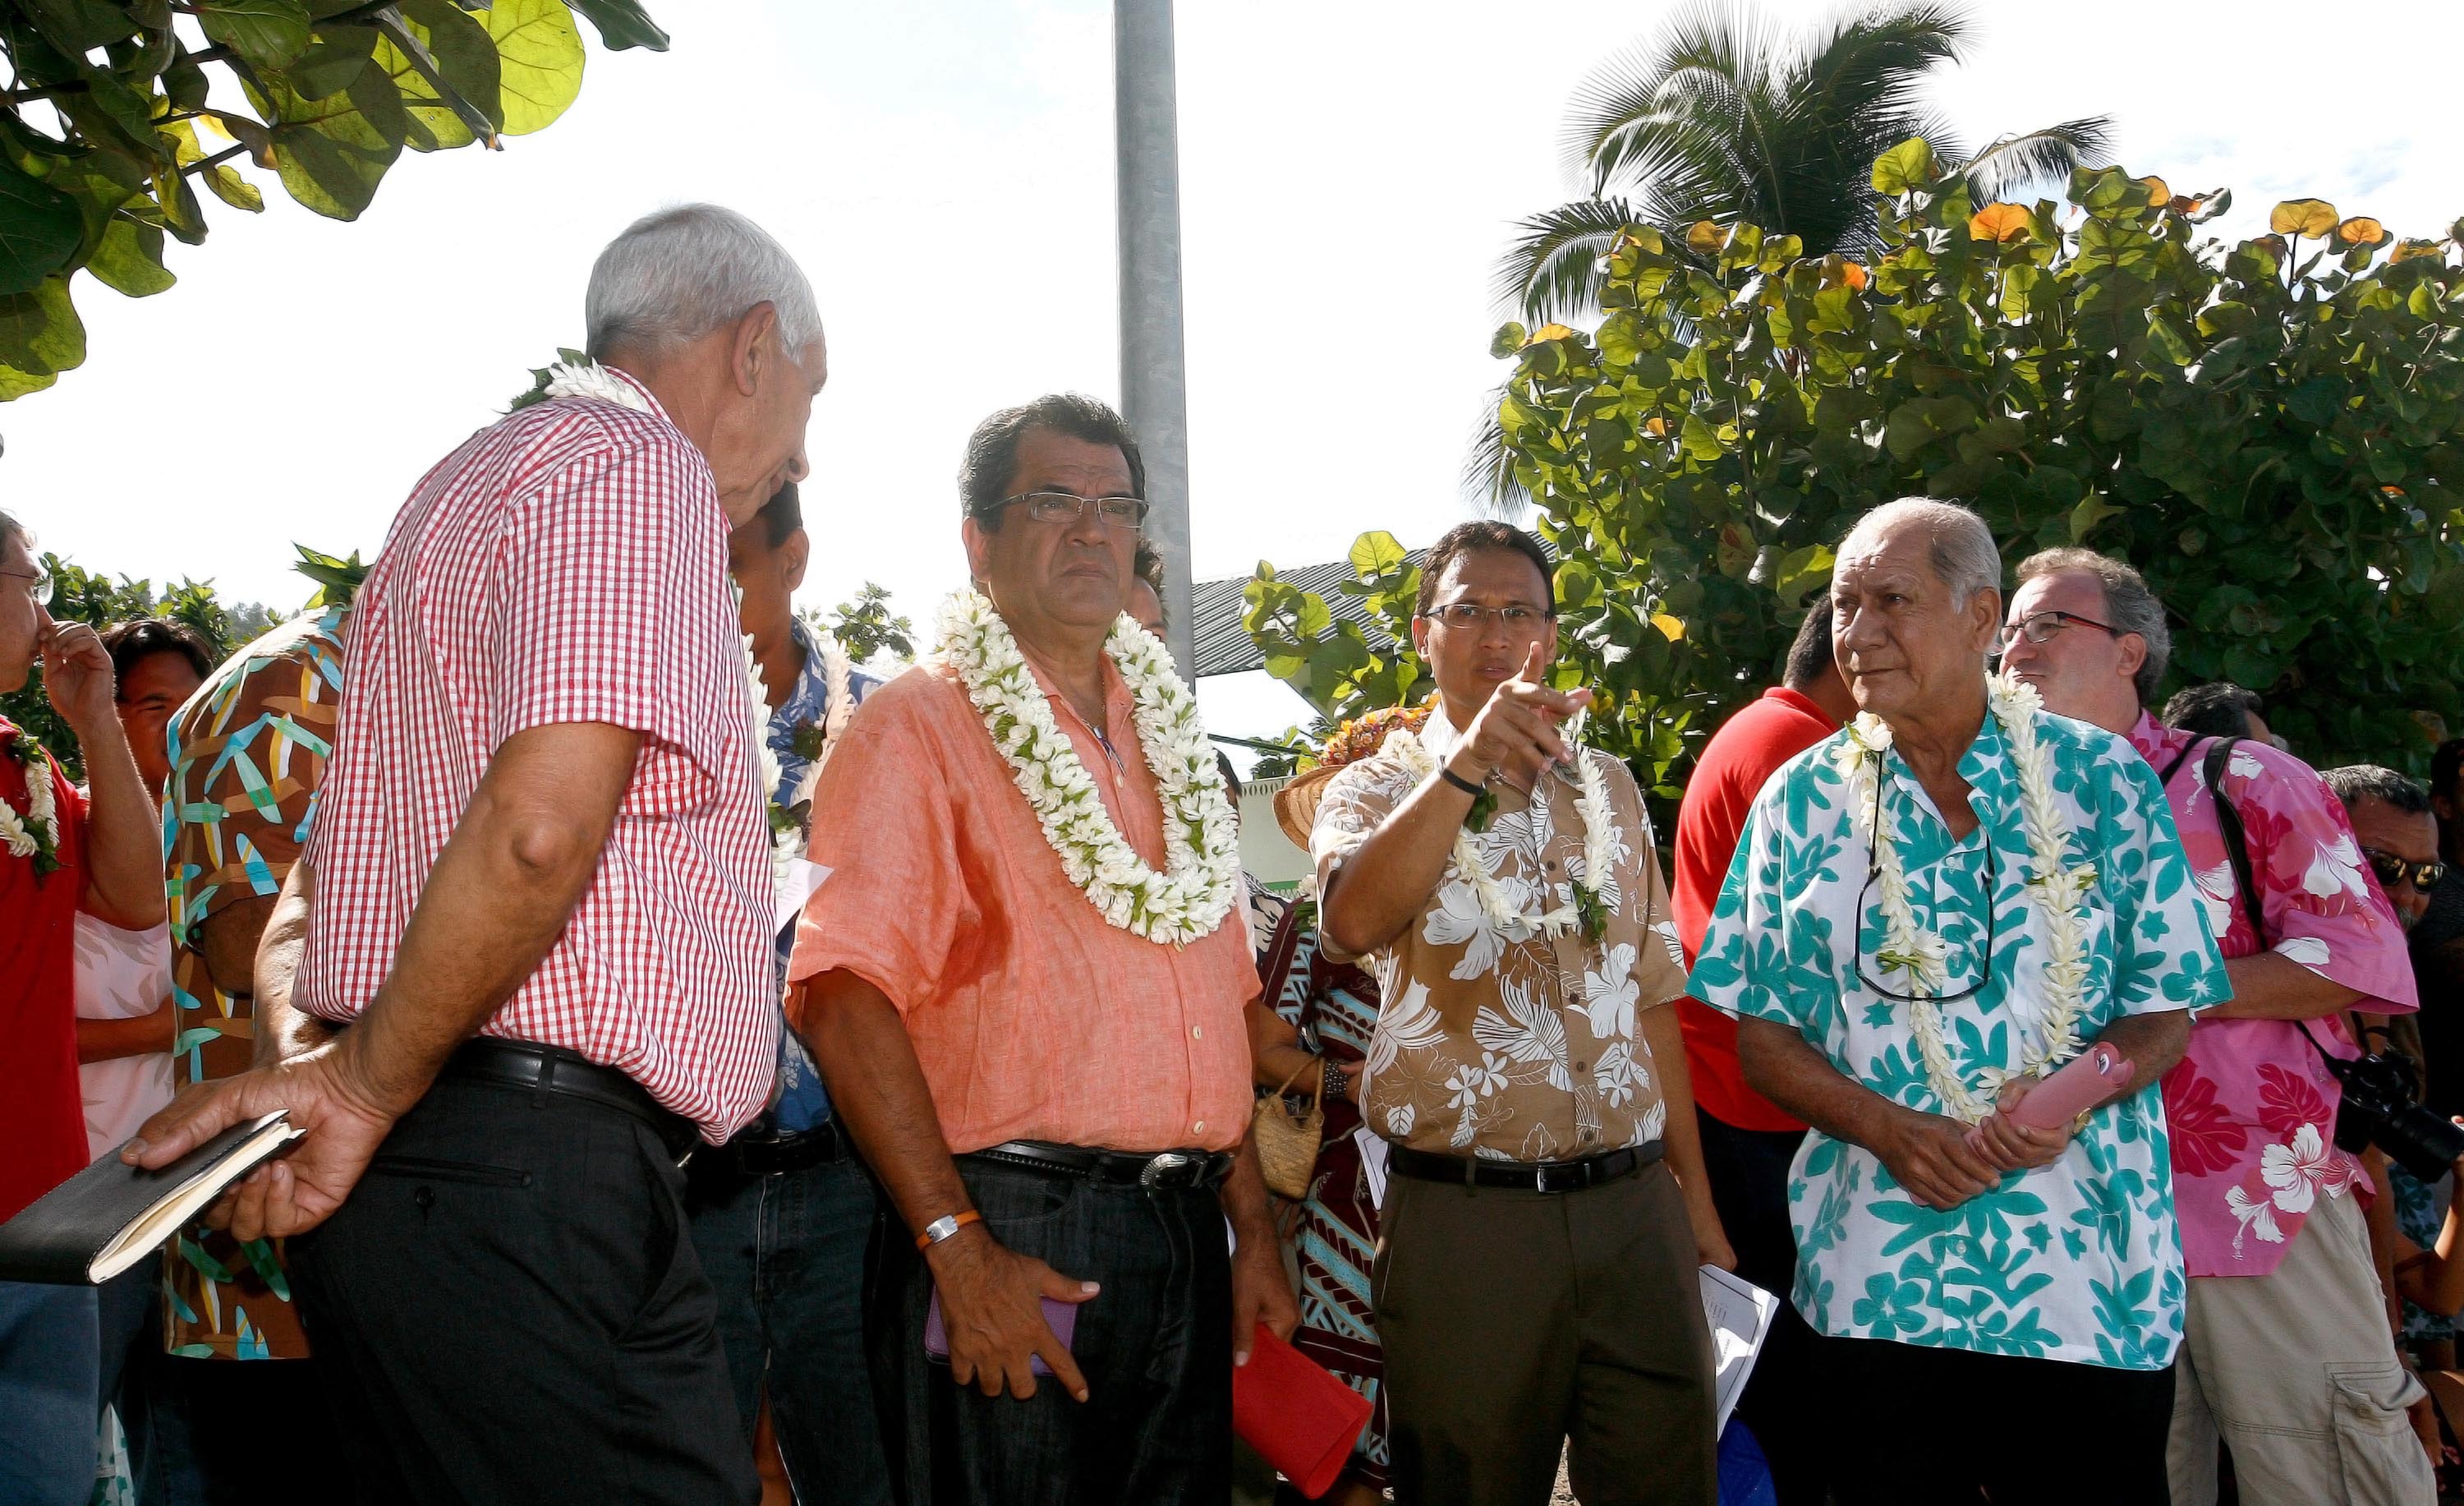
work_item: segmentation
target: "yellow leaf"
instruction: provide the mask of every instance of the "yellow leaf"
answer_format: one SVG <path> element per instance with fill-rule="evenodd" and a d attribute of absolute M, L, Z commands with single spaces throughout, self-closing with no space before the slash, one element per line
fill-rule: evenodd
<path fill-rule="evenodd" d="M 2148 188 L 2148 202 L 2151 207 L 2161 208 L 2167 206 L 2172 197 L 2168 185 L 2162 177 L 2149 176 L 2138 180 Z"/>
<path fill-rule="evenodd" d="M 1717 252 L 1725 243 L 1727 234 L 1715 222 L 1705 219 L 1695 223 L 1686 232 L 1686 242 L 1690 250 L 1706 254 Z"/>
<path fill-rule="evenodd" d="M 1573 337 L 1574 331 L 1568 326 L 1558 323 L 1548 323 L 1533 331 L 1526 342 L 1526 346 L 1550 341 Z"/>
<path fill-rule="evenodd" d="M 1644 432 L 1651 437 L 1661 438 L 1667 436 L 1668 425 L 1664 416 L 1653 416 L 1644 423 Z"/>
<path fill-rule="evenodd" d="M 1848 287 L 1861 291 L 1866 287 L 1869 279 L 1867 270 L 1863 265 L 1853 261 L 1845 261 L 1842 268 L 1843 279 Z"/>
<path fill-rule="evenodd" d="M 2336 233 L 2339 239 L 2350 246 L 2375 246 L 2383 243 L 2389 237 L 2380 221 L 2366 216 L 2355 216 L 2345 220 L 2337 227 Z"/>
<path fill-rule="evenodd" d="M 2033 218 L 2029 209 L 2014 203 L 1993 203 L 1972 215 L 1968 225 L 1972 239 L 2004 242 L 2026 238 L 2032 232 Z"/>
<path fill-rule="evenodd" d="M 1671 642 L 1681 641 L 1684 638 L 1686 630 L 1683 620 L 1665 612 L 1654 612 L 1650 618 L 1651 623 Z"/>
<path fill-rule="evenodd" d="M 2204 210 L 2208 201 L 2205 196 L 2174 196 L 2168 206 L 2173 211 L 2187 215 L 2196 215 Z"/>
<path fill-rule="evenodd" d="M 2407 238 L 2399 243 L 2390 255 L 2390 262 L 2402 261 L 2424 255 L 2434 255 L 2438 254 L 2438 244 L 2431 240 L 2417 238 Z"/>
<path fill-rule="evenodd" d="M 2318 199 L 2301 199 L 2280 202 L 2271 212 L 2270 230 L 2277 234 L 2323 236 L 2337 228 L 2339 217 L 2333 206 Z"/>

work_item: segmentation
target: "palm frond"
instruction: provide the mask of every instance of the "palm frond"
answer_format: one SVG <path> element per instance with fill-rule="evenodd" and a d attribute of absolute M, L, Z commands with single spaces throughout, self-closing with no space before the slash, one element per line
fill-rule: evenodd
<path fill-rule="evenodd" d="M 1670 123 L 1702 117 L 1753 90 L 1775 39 L 1760 12 L 1743 4 L 1697 0 L 1677 10 L 1658 31 L 1631 42 L 1592 70 L 1573 95 L 1560 141 L 1567 178 L 1597 195 L 1615 182 L 1633 183 L 1649 171 L 1641 162 L 1654 133 L 1640 128 L 1652 122 Z"/>
<path fill-rule="evenodd" d="M 1979 203 L 2016 197 L 2021 188 L 2032 184 L 2065 181 L 2076 167 L 2104 166 L 2111 161 L 2112 118 L 2097 116 L 2066 122 L 2031 132 L 2000 138 L 1965 163 L 1963 169 Z"/>
<path fill-rule="evenodd" d="M 1466 503 L 1480 515 L 1508 521 L 1518 521 L 1531 506 L 1529 493 L 1511 476 L 1511 463 L 1498 411 L 1506 391 L 1503 386 L 1486 392 L 1460 474 L 1460 489 Z"/>
<path fill-rule="evenodd" d="M 1623 199 L 1578 199 L 1516 222 L 1517 236 L 1495 268 L 1492 284 L 1497 305 L 1532 323 L 1584 321 L 1595 314 L 1604 272 L 1603 259 L 1619 229 L 1636 221 L 1636 210 Z"/>

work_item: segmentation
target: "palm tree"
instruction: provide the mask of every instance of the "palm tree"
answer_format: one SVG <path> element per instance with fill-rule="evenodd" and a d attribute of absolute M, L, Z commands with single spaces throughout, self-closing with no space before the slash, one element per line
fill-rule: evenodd
<path fill-rule="evenodd" d="M 1909 136 L 1925 136 L 1940 161 L 1961 163 L 1979 203 L 2104 160 L 2111 121 L 2094 116 L 1999 139 L 1970 157 L 1947 123 L 1923 109 L 1917 91 L 1934 68 L 1962 60 L 1971 27 L 1959 8 L 1903 1 L 1835 17 L 1802 37 L 1789 38 L 1745 3 L 1699 0 L 1594 69 L 1573 97 L 1563 136 L 1569 176 L 1583 186 L 1583 196 L 1518 222 L 1519 234 L 1498 266 L 1495 288 L 1501 306 L 1530 321 L 1587 322 L 1595 317 L 1606 254 L 1620 227 L 1640 222 L 1679 231 L 1702 219 L 1751 222 L 1769 233 L 1798 235 L 1809 255 L 1869 255 L 1878 250 L 1877 200 L 1869 183 L 1873 158 Z M 1507 472 L 1492 399 L 1464 468 L 1465 488 L 1491 507 L 1512 507 L 1521 499 Z"/>

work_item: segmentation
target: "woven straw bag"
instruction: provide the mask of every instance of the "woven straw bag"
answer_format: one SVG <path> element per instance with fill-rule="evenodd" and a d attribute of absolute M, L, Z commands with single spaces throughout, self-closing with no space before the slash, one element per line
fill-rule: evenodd
<path fill-rule="evenodd" d="M 1265 1185 L 1276 1194 L 1297 1201 L 1308 1196 L 1323 1138 L 1324 1113 L 1320 1096 L 1322 1070 L 1314 1057 L 1270 1095 L 1260 1098 L 1253 1112 L 1252 1135 Z M 1306 1113 L 1295 1116 L 1286 1105 L 1285 1094 L 1304 1072 L 1312 1075 Z"/>

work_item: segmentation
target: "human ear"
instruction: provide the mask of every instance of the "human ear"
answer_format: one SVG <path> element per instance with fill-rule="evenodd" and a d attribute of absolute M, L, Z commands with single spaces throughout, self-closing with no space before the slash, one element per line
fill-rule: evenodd
<path fill-rule="evenodd" d="M 971 579 L 979 584 L 989 580 L 993 539 L 977 519 L 970 517 L 962 520 L 961 531 L 962 543 L 967 556 Z"/>
<path fill-rule="evenodd" d="M 810 540 L 805 530 L 800 527 L 792 531 L 781 550 L 780 567 L 785 589 L 791 593 L 800 587 L 805 575 L 809 559 Z"/>
<path fill-rule="evenodd" d="M 757 304 L 737 321 L 731 348 L 731 375 L 740 395 L 755 396 L 763 381 L 776 375 L 775 369 L 783 355 L 777 343 L 778 314 L 774 304 L 767 301 Z"/>

